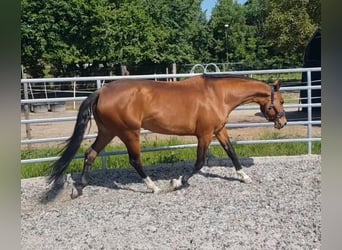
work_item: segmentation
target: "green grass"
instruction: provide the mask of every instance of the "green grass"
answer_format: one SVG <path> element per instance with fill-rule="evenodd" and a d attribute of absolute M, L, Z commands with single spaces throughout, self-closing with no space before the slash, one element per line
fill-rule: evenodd
<path fill-rule="evenodd" d="M 306 154 L 308 149 L 307 143 L 274 143 L 272 144 L 244 145 L 233 145 L 238 156 L 239 157 L 274 156 L 287 155 L 295 155 Z M 190 148 L 188 149 L 182 149 L 152 152 L 146 152 L 142 154 L 142 159 L 145 166 L 151 166 L 166 163 L 173 163 L 185 161 L 194 161 L 196 158 L 196 148 Z M 46 175 L 50 174 L 47 170 L 51 164 L 51 162 L 47 162 L 45 163 L 23 164 L 21 170 L 21 178 L 27 178 Z M 36 150 L 21 150 L 21 158 L 26 159 L 55 156 L 60 152 L 61 148 L 52 147 Z M 142 144 L 142 148 L 160 147 L 165 146 L 181 144 L 186 144 L 179 137 L 175 137 L 168 140 L 143 140 Z M 107 168 L 113 169 L 118 168 L 126 168 L 130 167 L 127 155 L 116 155 L 112 156 L 106 157 L 106 162 Z M 83 164 L 83 159 L 74 159 L 71 163 L 67 171 L 69 173 L 81 172 Z M 211 146 L 210 151 L 215 157 L 226 158 L 226 154 L 220 146 Z M 313 142 L 312 154 L 321 154 L 321 142 Z M 126 150 L 124 146 L 118 145 L 120 146 L 108 146 L 105 151 L 121 151 Z M 94 163 L 92 169 L 102 169 L 102 164 L 101 157 L 98 157 Z M 270 133 L 268 134 L 262 135 L 260 139 L 282 138 L 280 136 L 274 133 Z M 86 149 L 81 147 L 78 154 L 83 154 Z"/>

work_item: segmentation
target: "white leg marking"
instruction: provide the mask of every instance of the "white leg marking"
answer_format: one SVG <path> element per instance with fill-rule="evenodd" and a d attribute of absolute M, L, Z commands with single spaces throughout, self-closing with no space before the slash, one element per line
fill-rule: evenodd
<path fill-rule="evenodd" d="M 151 189 L 154 193 L 158 193 L 161 192 L 161 189 L 157 186 L 155 184 L 150 178 L 149 176 L 147 177 L 144 179 L 143 179 L 148 189 Z"/>
<path fill-rule="evenodd" d="M 243 170 L 239 170 L 238 172 L 237 170 L 237 174 L 241 177 L 241 180 L 245 183 L 251 183 L 252 181 L 252 180 L 246 173 L 245 174 Z"/>
<path fill-rule="evenodd" d="M 177 179 L 172 179 L 170 182 L 171 189 L 175 190 L 176 189 L 180 188 L 182 185 L 182 176 L 181 176 Z"/>

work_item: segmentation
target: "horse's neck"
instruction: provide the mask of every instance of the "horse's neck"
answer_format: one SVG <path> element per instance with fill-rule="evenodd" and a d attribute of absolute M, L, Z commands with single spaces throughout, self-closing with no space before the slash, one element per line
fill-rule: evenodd
<path fill-rule="evenodd" d="M 227 100 L 233 103 L 234 108 L 238 106 L 250 103 L 256 103 L 260 105 L 262 105 L 266 100 L 266 96 L 267 98 L 270 94 L 270 89 L 267 84 L 261 82 L 255 81 L 245 81 L 247 82 L 243 82 L 236 84 L 230 88 L 226 88 L 227 94 L 231 97 Z"/>

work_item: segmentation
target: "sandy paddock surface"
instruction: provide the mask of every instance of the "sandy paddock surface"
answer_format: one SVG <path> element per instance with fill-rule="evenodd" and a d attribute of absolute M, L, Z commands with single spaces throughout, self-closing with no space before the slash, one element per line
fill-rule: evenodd
<path fill-rule="evenodd" d="M 154 249 L 158 250 L 189 249 L 199 250 L 228 249 L 239 250 L 249 249 L 253 250 L 278 249 L 321 249 L 321 157 L 303 155 L 292 157 L 262 157 L 240 159 L 245 171 L 254 181 L 250 184 L 244 184 L 238 180 L 231 162 L 226 159 L 211 159 L 201 172 L 189 180 L 190 186 L 176 191 L 154 194 L 149 192 L 133 168 L 91 172 L 91 183 L 83 191 L 83 195 L 75 199 L 70 198 L 72 180 L 79 178 L 79 173 L 68 177 L 68 182 L 57 197 L 47 187 L 43 177 L 21 180 L 21 241 L 22 249 L 59 249 Z M 170 179 L 191 171 L 193 163 L 184 163 L 168 164 L 146 168 L 146 172 L 161 187 L 167 185 Z"/>

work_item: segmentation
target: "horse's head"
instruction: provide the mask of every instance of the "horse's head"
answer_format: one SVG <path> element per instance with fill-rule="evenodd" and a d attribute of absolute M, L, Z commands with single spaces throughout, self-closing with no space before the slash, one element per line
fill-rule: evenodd
<path fill-rule="evenodd" d="M 285 112 L 283 106 L 284 101 L 282 96 L 279 90 L 280 86 L 280 81 L 278 80 L 271 85 L 270 86 L 270 98 L 268 98 L 266 102 L 260 106 L 260 108 L 265 117 L 268 121 L 273 121 L 274 123 L 274 127 L 278 129 L 282 128 L 286 125 L 287 121 L 285 114 Z"/>

